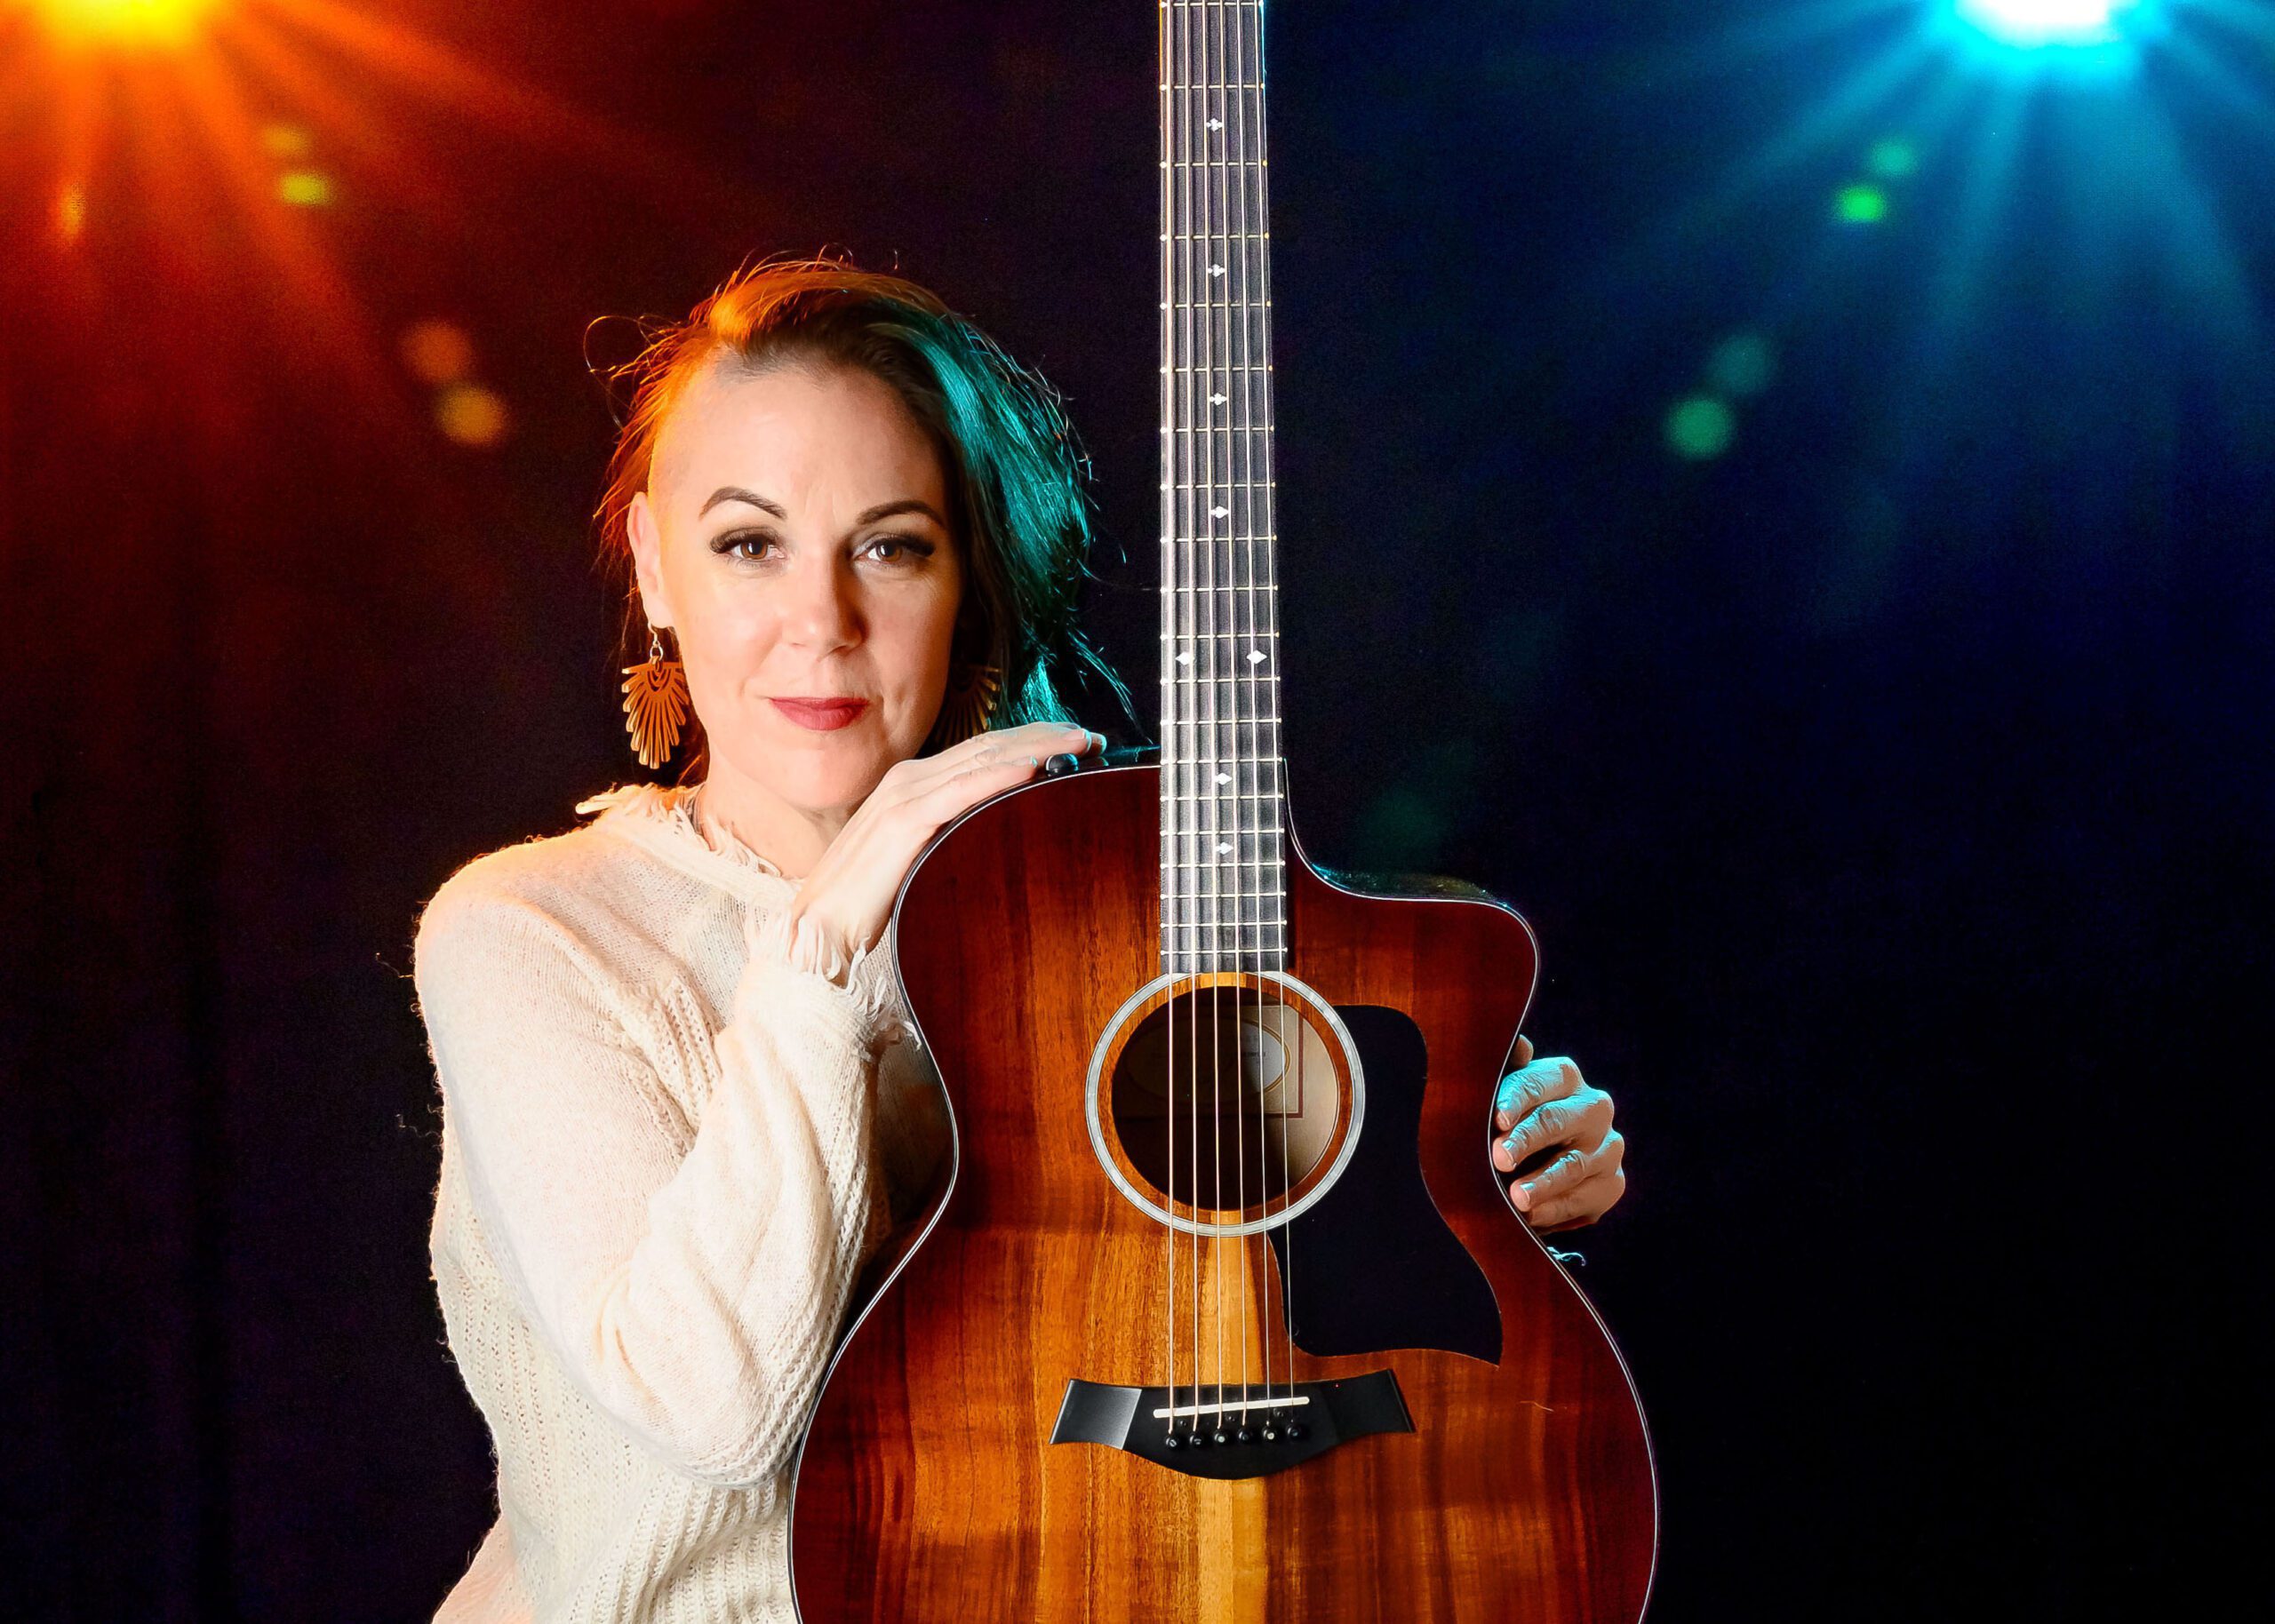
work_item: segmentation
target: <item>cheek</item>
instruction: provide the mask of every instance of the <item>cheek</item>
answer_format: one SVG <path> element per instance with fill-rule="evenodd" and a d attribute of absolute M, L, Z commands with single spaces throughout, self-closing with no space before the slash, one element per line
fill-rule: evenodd
<path fill-rule="evenodd" d="M 762 605 L 726 595 L 698 600 L 697 609 L 682 612 L 682 642 L 691 665 L 699 663 L 707 673 L 730 681 L 754 672 L 765 660 L 778 640 L 778 617 L 767 612 Z"/>
<path fill-rule="evenodd" d="M 954 633 L 956 601 L 953 593 L 929 594 L 924 601 L 897 604 L 882 611 L 870 624 L 870 640 L 891 683 L 911 705 L 936 699 L 947 674 Z"/>

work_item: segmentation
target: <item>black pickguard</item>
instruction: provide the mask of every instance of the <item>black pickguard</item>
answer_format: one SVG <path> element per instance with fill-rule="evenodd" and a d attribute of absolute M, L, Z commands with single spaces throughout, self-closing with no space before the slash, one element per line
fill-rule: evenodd
<path fill-rule="evenodd" d="M 1362 1062 L 1367 1091 L 1365 1124 L 1352 1160 L 1326 1198 L 1287 1225 L 1266 1232 L 1278 1256 L 1289 1332 L 1297 1347 L 1313 1356 L 1332 1357 L 1406 1349 L 1436 1349 L 1498 1363 L 1504 1337 L 1500 1315 L 1489 1281 L 1434 1207 L 1419 1166 L 1418 1133 L 1427 1068 L 1426 1043 L 1414 1021 L 1399 1010 L 1373 1006 L 1337 1007 Z M 1480 1156 L 1486 1150 L 1481 1121 Z"/>

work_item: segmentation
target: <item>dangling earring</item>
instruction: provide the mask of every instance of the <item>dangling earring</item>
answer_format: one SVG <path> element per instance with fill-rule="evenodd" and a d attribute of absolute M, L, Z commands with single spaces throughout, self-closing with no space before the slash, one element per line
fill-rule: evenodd
<path fill-rule="evenodd" d="M 628 679 L 622 686 L 627 722 L 636 756 L 643 767 L 652 769 L 664 764 L 676 746 L 689 712 L 688 690 L 682 663 L 666 658 L 659 631 L 651 622 L 650 659 L 643 665 L 622 668 Z"/>
<path fill-rule="evenodd" d="M 938 747 L 943 749 L 977 735 L 986 728 L 1001 690 L 1003 673 L 1000 668 L 987 665 L 960 663 L 953 666 L 936 731 Z"/>

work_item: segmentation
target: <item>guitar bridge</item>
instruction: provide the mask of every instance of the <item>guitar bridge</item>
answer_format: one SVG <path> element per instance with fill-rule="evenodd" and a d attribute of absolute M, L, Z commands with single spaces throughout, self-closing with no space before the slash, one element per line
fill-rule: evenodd
<path fill-rule="evenodd" d="M 1343 1380 L 1294 1383 L 1290 1388 L 1267 1389 L 1223 1386 L 1129 1387 L 1069 1380 L 1050 1444 L 1091 1443 L 1122 1451 L 1185 1475 L 1217 1479 L 1257 1478 L 1299 1465 L 1358 1437 L 1416 1430 L 1393 1371 L 1384 1370 Z"/>

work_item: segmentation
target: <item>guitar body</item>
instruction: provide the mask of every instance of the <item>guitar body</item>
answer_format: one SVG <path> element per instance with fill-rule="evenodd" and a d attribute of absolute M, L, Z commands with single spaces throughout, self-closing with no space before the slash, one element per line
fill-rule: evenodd
<path fill-rule="evenodd" d="M 795 1600 L 807 1624 L 1345 1620 L 1629 1624 L 1641 1616 L 1656 1557 L 1656 1493 L 1643 1417 L 1621 1358 L 1584 1296 L 1513 1211 L 1487 1159 L 1495 1090 L 1534 985 L 1536 947 L 1521 919 L 1492 901 L 1360 896 L 1322 880 L 1289 842 L 1286 975 L 1336 1013 L 1316 1023 L 1350 1054 L 1315 1099 L 1340 1099 L 1340 1169 L 1289 1187 L 1314 1199 L 1294 1221 L 1233 1238 L 1180 1234 L 1115 1182 L 1152 1196 L 1108 1113 L 1098 1129 L 1098 1056 L 1161 966 L 1160 771 L 1122 767 L 1045 780 L 979 807 L 935 844 L 907 880 L 897 918 L 900 972 L 910 1007 L 943 1077 L 957 1132 L 954 1164 L 931 1213 L 842 1344 L 817 1406 L 795 1477 L 791 1538 Z M 1277 1390 L 1311 1395 L 1305 1436 L 1161 1452 L 1179 1403 L 1256 1392 L 1265 1360 Z M 1191 1182 L 1156 1206 L 1195 1218 L 1201 1211 Z M 1270 1218 L 1270 1200 L 1217 1215 Z"/>

